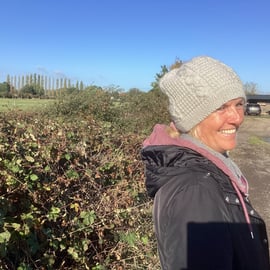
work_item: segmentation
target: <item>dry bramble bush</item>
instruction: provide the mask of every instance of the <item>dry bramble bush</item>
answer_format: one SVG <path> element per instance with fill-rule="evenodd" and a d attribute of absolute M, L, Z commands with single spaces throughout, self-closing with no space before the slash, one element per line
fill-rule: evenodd
<path fill-rule="evenodd" d="M 143 168 L 140 158 L 141 143 L 143 139 L 142 135 L 124 133 L 120 130 L 112 130 L 110 126 L 98 123 L 90 117 L 75 121 L 64 121 L 26 113 L 11 112 L 0 116 L 0 220 L 1 224 L 0 237 L 0 269 L 90 269 L 94 270 L 103 269 L 159 269 L 152 227 L 151 210 L 151 202 L 145 194 Z"/>

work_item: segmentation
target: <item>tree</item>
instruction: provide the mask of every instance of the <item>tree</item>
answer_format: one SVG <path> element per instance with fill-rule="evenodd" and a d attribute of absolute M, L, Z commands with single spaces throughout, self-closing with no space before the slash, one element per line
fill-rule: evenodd
<path fill-rule="evenodd" d="M 182 65 L 183 62 L 177 58 L 176 58 L 175 62 L 168 67 L 166 65 L 162 65 L 161 67 L 161 71 L 158 73 L 156 73 L 155 80 L 151 85 L 152 86 L 152 90 L 158 90 L 159 88 L 158 83 L 159 85 L 159 80 L 169 71 L 173 69 L 178 68 Z"/>
<path fill-rule="evenodd" d="M 25 85 L 23 86 L 30 84 L 30 79 L 29 75 L 26 75 Z"/>
<path fill-rule="evenodd" d="M 155 76 L 155 81 L 151 83 L 152 89 L 153 90 L 159 90 L 159 81 L 162 76 L 163 76 L 169 71 L 166 65 L 162 65 L 164 66 L 161 66 L 161 70 L 158 74 L 157 72 Z"/>
<path fill-rule="evenodd" d="M 33 83 L 33 76 L 34 75 L 30 74 L 29 79 L 29 84 L 32 85 Z"/>
<path fill-rule="evenodd" d="M 0 97 L 8 97 L 10 94 L 10 90 L 11 88 L 9 83 L 7 82 L 2 82 L 4 83 L 0 83 Z"/>
<path fill-rule="evenodd" d="M 63 84 L 64 89 L 67 89 L 67 78 L 64 78 L 64 86 Z"/>
<path fill-rule="evenodd" d="M 32 78 L 33 81 L 31 82 L 35 85 L 37 85 L 38 81 L 37 80 L 37 75 L 35 72 Z"/>
<path fill-rule="evenodd" d="M 83 90 L 84 88 L 83 82 L 81 80 L 80 83 L 79 90 Z"/>
<path fill-rule="evenodd" d="M 15 91 L 17 88 L 17 76 L 15 74 L 13 81 L 13 85 Z"/>
<path fill-rule="evenodd" d="M 7 75 L 6 81 L 10 86 L 11 80 L 10 79 L 10 75 Z"/>
<path fill-rule="evenodd" d="M 21 84 L 21 88 L 24 87 L 25 83 L 25 78 L 26 77 L 22 76 Z"/>
<path fill-rule="evenodd" d="M 252 82 L 248 82 L 244 84 L 244 90 L 247 96 L 248 95 L 254 95 L 258 93 L 258 87 L 256 83 Z"/>
<path fill-rule="evenodd" d="M 46 92 L 48 89 L 48 77 L 46 76 L 43 77 L 42 75 L 43 79 L 44 79 L 44 88 Z"/>
<path fill-rule="evenodd" d="M 60 78 L 60 89 L 63 89 L 63 78 Z"/>
<path fill-rule="evenodd" d="M 51 90 L 53 89 L 52 84 L 52 80 L 50 76 L 48 79 L 48 89 Z"/>
<path fill-rule="evenodd" d="M 37 79 L 37 83 L 36 81 L 37 85 L 42 86 L 41 79 L 41 77 L 38 73 Z"/>
<path fill-rule="evenodd" d="M 27 98 L 36 97 L 40 97 L 44 95 L 44 89 L 38 85 L 36 84 L 37 85 L 30 84 L 32 85 L 27 84 L 29 85 L 25 85 L 21 90 L 21 94 L 22 92 L 23 97 L 29 97 Z"/>
<path fill-rule="evenodd" d="M 169 70 L 174 70 L 172 69 L 179 68 L 183 63 L 183 61 L 178 59 L 177 57 L 175 61 L 169 68 Z"/>
<path fill-rule="evenodd" d="M 56 81 L 56 90 L 60 89 L 59 88 L 59 78 L 57 78 Z"/>
<path fill-rule="evenodd" d="M 20 90 L 21 88 L 21 77 L 19 75 L 18 78 L 17 90 Z"/>

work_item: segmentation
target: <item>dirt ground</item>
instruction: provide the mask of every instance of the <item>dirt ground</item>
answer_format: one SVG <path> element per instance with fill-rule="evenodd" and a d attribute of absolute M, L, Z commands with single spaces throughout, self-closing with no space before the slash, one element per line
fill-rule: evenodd
<path fill-rule="evenodd" d="M 270 238 L 270 117 L 262 117 L 264 116 L 254 117 L 246 116 L 245 120 L 240 129 L 238 135 L 238 144 L 235 150 L 231 152 L 232 159 L 236 162 L 247 179 L 249 183 L 249 190 L 250 198 L 254 207 L 265 220 L 267 227 L 269 240 Z"/>

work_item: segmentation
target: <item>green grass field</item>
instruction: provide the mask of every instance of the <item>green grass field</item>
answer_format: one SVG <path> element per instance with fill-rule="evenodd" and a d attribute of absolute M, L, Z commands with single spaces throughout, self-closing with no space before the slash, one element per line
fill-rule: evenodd
<path fill-rule="evenodd" d="M 12 110 L 32 111 L 36 111 L 44 109 L 49 105 L 56 101 L 55 100 L 45 99 L 16 99 L 0 98 L 0 112 L 4 112 Z"/>

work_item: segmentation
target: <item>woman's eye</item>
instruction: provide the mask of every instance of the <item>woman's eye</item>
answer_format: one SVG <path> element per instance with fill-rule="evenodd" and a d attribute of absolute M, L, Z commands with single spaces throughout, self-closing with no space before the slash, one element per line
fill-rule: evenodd
<path fill-rule="evenodd" d="M 227 106 L 223 105 L 217 109 L 217 111 L 221 111 L 226 109 L 226 107 Z"/>
<path fill-rule="evenodd" d="M 223 112 L 227 110 L 228 110 L 233 107 L 239 109 L 240 109 L 244 108 L 245 104 L 245 102 L 243 101 L 239 101 L 239 102 L 231 104 L 228 104 L 226 103 L 219 107 L 216 111 Z"/>
<path fill-rule="evenodd" d="M 245 103 L 243 102 L 241 102 L 237 104 L 237 107 L 244 107 L 245 105 Z"/>

